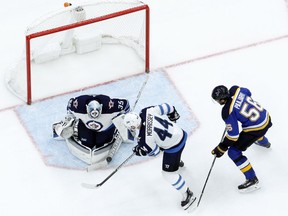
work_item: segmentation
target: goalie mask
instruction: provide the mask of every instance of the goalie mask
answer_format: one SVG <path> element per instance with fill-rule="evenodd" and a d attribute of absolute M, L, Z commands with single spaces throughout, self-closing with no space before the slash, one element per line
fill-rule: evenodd
<path fill-rule="evenodd" d="M 129 131 L 134 132 L 138 129 L 139 129 L 139 128 L 141 124 L 141 120 L 140 116 L 137 113 L 131 112 L 127 114 L 126 114 L 123 120 L 124 125 Z"/>
<path fill-rule="evenodd" d="M 95 100 L 93 100 L 89 102 L 87 106 L 86 104 L 86 107 L 87 113 L 90 118 L 97 118 L 101 115 L 102 111 L 102 104 L 101 104 L 97 101 Z"/>

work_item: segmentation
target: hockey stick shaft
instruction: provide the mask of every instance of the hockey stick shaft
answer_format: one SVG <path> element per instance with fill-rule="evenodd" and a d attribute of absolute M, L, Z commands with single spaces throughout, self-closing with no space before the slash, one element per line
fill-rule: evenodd
<path fill-rule="evenodd" d="M 211 166 L 208 174 L 205 182 L 200 196 L 198 201 L 197 206 L 198 208 L 199 205 L 203 194 L 208 180 L 213 167 L 216 159 L 216 155 L 214 158 Z"/>
<path fill-rule="evenodd" d="M 135 154 L 135 152 L 133 152 L 130 156 L 123 161 L 115 170 L 106 177 L 103 181 L 98 184 L 94 185 L 83 183 L 82 182 L 82 186 L 86 187 L 87 188 L 94 188 L 94 189 L 99 187 L 101 186 L 113 176 L 116 172 L 130 160 Z"/>
<path fill-rule="evenodd" d="M 139 91 L 133 106 L 132 109 L 133 112 L 140 98 L 145 87 L 147 83 L 149 78 L 149 74 L 151 73 L 147 72 L 146 73 L 146 78 L 143 84 L 142 85 L 140 90 Z"/>
<path fill-rule="evenodd" d="M 123 161 L 112 173 L 108 176 L 99 184 L 98 183 L 98 187 L 102 185 L 113 176 L 116 172 L 130 160 L 135 154 L 135 152 L 133 152 L 130 156 Z"/>
<path fill-rule="evenodd" d="M 210 175 L 213 167 L 216 160 L 216 155 L 215 155 L 213 160 L 209 171 L 204 184 L 203 188 L 201 192 L 201 194 L 198 201 L 197 206 L 198 207 L 200 203 L 202 197 L 205 189 L 206 187 L 206 185 L 208 181 Z M 225 127 L 225 129 L 222 136 L 221 141 L 222 142 L 225 136 L 227 130 Z"/>
<path fill-rule="evenodd" d="M 105 164 L 109 165 L 107 164 L 111 161 L 114 155 L 118 150 L 122 142 L 122 141 L 120 142 L 116 141 L 115 145 L 114 143 L 110 151 L 109 152 L 107 157 L 106 160 L 108 163 Z M 139 100 L 146 85 L 149 79 L 149 72 L 146 72 L 146 77 L 144 83 L 142 85 L 140 90 L 139 91 L 133 106 L 132 108 L 132 112 L 134 110 Z"/>

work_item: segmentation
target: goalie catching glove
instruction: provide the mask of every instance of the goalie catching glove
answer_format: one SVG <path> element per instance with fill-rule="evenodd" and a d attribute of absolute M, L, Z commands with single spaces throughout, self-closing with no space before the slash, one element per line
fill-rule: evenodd
<path fill-rule="evenodd" d="M 66 139 L 70 138 L 73 134 L 74 132 L 74 128 L 75 118 L 73 116 L 67 115 L 64 120 L 58 123 L 53 124 L 53 131 L 59 136 L 65 139 Z"/>
<path fill-rule="evenodd" d="M 173 105 L 173 110 L 174 108 L 173 112 L 172 112 L 169 114 L 167 114 L 168 118 L 169 118 L 169 120 L 176 123 L 176 122 L 180 117 L 180 116 L 175 107 Z"/>

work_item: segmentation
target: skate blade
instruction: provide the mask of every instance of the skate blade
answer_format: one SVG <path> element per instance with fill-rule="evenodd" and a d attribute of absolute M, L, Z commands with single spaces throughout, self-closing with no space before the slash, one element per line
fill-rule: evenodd
<path fill-rule="evenodd" d="M 195 202 L 197 198 L 195 197 L 192 198 L 190 203 L 184 207 L 182 208 L 189 213 L 195 210 L 197 206 L 192 204 L 197 203 Z"/>
<path fill-rule="evenodd" d="M 240 189 L 242 190 L 238 189 L 238 191 L 241 193 L 249 193 L 260 189 L 262 187 L 258 184 L 256 184 L 250 187 L 245 189 Z"/>

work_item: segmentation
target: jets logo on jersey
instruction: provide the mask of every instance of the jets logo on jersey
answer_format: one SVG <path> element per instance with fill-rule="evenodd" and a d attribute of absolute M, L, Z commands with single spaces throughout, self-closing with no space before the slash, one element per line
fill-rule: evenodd
<path fill-rule="evenodd" d="M 92 121 L 87 121 L 86 125 L 89 127 L 87 128 L 89 128 L 96 131 L 100 130 L 102 128 L 102 124 L 98 123 L 100 122 Z"/>
<path fill-rule="evenodd" d="M 73 108 L 74 106 L 76 110 L 78 106 L 78 102 L 77 98 L 74 102 L 73 100 Z"/>
<path fill-rule="evenodd" d="M 112 109 L 110 108 L 114 107 L 114 103 L 111 99 L 108 104 L 109 109 Z"/>

